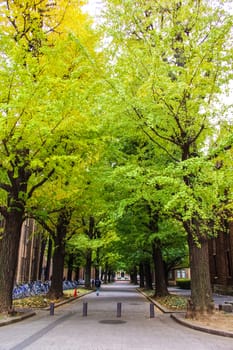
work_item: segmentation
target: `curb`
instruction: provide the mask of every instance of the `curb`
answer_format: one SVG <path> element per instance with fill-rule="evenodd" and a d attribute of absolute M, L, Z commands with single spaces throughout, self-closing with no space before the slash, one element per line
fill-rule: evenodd
<path fill-rule="evenodd" d="M 183 313 L 183 311 L 178 311 L 170 310 L 163 306 L 153 299 L 147 295 L 142 291 L 139 289 L 136 290 L 139 292 L 147 299 L 152 303 L 161 311 L 164 313 L 170 314 L 177 313 Z"/>
<path fill-rule="evenodd" d="M 192 329 L 204 332 L 211 334 L 220 336 L 229 337 L 233 338 L 233 332 L 218 330 L 217 330 L 213 328 L 205 327 L 198 325 L 193 324 L 192 322 L 182 318 L 176 315 L 172 314 L 169 316 L 178 323 Z"/>
<path fill-rule="evenodd" d="M 175 321 L 180 324 L 189 328 L 207 333 L 220 336 L 229 337 L 233 338 L 233 332 L 227 331 L 218 330 L 213 328 L 206 327 L 194 324 L 191 320 L 185 319 L 181 316 L 184 316 L 185 312 L 183 311 L 177 311 L 169 310 L 154 300 L 139 289 L 136 290 L 140 293 L 151 302 L 160 310 L 164 313 L 166 314 L 170 314 L 170 317 Z"/>
<path fill-rule="evenodd" d="M 20 313 L 22 313 L 22 315 L 18 316 L 13 317 L 15 316 L 10 317 L 5 320 L 1 320 L 0 323 L 0 327 L 14 323 L 18 322 L 33 316 L 37 314 L 35 313 L 37 312 L 29 310 L 31 311 L 25 311 L 27 312 L 21 311 L 17 311 Z"/>
<path fill-rule="evenodd" d="M 12 324 L 18 322 L 36 315 L 36 311 L 32 310 L 28 311 L 21 310 L 17 310 L 17 312 L 22 313 L 22 315 L 9 317 L 6 319 L 0 320 L 0 327 Z M 77 295 L 76 297 L 72 297 L 59 303 L 55 304 L 54 303 L 54 308 L 56 308 L 70 302 L 72 302 L 84 296 L 93 292 L 92 289 L 91 291 L 81 295 Z M 46 307 L 39 310 L 49 311 L 50 310 L 50 306 Z"/>
<path fill-rule="evenodd" d="M 161 311 L 164 313 L 171 313 L 168 309 L 164 307 L 160 304 L 144 293 L 144 292 L 137 288 L 137 291 L 141 294 L 152 303 Z"/>
<path fill-rule="evenodd" d="M 54 303 L 54 308 L 56 308 L 63 305 L 74 301 L 80 298 L 93 292 L 93 290 L 90 290 L 90 291 L 81 295 L 78 295 L 74 297 L 70 297 L 69 299 L 62 301 L 58 303 Z M 43 310 L 48 311 L 50 310 L 50 306 L 43 308 Z"/>

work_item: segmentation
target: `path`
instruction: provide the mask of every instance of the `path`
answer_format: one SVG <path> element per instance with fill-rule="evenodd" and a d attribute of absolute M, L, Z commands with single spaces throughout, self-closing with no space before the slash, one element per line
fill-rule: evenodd
<path fill-rule="evenodd" d="M 226 338 L 196 331 L 177 324 L 168 314 L 163 314 L 156 309 L 154 318 L 150 318 L 150 303 L 129 284 L 119 282 L 112 285 L 103 286 L 99 297 L 92 293 L 56 309 L 54 316 L 50 316 L 48 311 L 40 311 L 37 316 L 18 323 L 0 328 L 0 350 L 82 350 L 187 350 L 195 349 L 202 350 L 233 350 L 233 338 Z M 117 302 L 122 304 L 121 317 L 117 317 Z M 87 316 L 83 316 L 83 303 L 87 303 Z"/>

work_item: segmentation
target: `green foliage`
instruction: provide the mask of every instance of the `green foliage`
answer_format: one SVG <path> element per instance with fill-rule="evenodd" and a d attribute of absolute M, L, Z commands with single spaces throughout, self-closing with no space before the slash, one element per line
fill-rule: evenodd
<path fill-rule="evenodd" d="M 198 4 L 185 1 L 181 3 L 162 1 L 158 3 L 150 1 L 140 1 L 136 7 L 130 2 L 118 1 L 106 1 L 108 10 L 104 26 L 104 35 L 109 34 L 112 39 L 106 53 L 113 64 L 109 68 L 112 72 L 112 81 L 111 99 L 116 99 L 111 110 L 112 122 L 119 130 L 117 142 L 121 141 L 117 158 L 115 175 L 125 181 L 127 197 L 120 202 L 119 215 L 123 213 L 126 206 L 131 204 L 142 196 L 163 213 L 189 225 L 193 235 L 197 238 L 193 221 L 199 222 L 201 234 L 207 236 L 216 232 L 220 225 L 216 216 L 215 208 L 220 206 L 224 196 L 224 186 L 223 173 L 215 167 L 214 151 L 209 144 L 216 139 L 215 119 L 219 124 L 227 119 L 216 108 L 220 106 L 219 95 L 231 78 L 232 57 L 231 30 L 233 17 L 225 10 L 220 2 L 216 2 L 216 7 L 204 1 Z M 231 134 L 227 133 L 221 141 L 222 147 L 214 145 L 215 152 L 232 147 Z M 117 125 L 113 123 L 117 119 Z"/>

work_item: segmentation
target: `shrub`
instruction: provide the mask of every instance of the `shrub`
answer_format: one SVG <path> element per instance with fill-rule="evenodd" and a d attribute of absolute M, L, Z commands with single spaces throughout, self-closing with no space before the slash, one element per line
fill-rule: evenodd
<path fill-rule="evenodd" d="M 177 286 L 182 289 L 191 289 L 191 280 L 189 279 L 177 279 L 176 282 Z"/>

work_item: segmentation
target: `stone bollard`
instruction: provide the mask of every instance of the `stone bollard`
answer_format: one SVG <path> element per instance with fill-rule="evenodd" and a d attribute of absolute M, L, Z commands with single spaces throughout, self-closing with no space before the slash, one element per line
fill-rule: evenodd
<path fill-rule="evenodd" d="M 50 303 L 50 316 L 53 316 L 54 314 L 54 303 Z"/>
<path fill-rule="evenodd" d="M 229 313 L 233 312 L 233 306 L 230 304 L 224 303 L 226 304 L 220 304 L 219 306 L 219 310 L 222 311 Z"/>
<path fill-rule="evenodd" d="M 83 315 L 84 317 L 87 316 L 87 312 L 88 304 L 89 303 L 85 302 L 83 304 Z"/>
<path fill-rule="evenodd" d="M 121 317 L 121 307 L 122 305 L 119 301 L 117 304 L 117 317 Z"/>
<path fill-rule="evenodd" d="M 154 305 L 152 302 L 150 305 L 150 318 L 154 318 L 155 317 L 154 310 Z"/>

